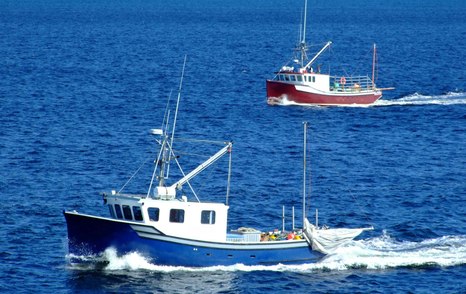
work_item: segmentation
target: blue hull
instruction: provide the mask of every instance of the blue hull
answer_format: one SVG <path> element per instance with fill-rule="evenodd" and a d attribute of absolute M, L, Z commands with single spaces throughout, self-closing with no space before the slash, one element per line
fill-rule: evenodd
<path fill-rule="evenodd" d="M 151 259 L 152 263 L 162 265 L 197 267 L 240 264 L 251 265 L 292 264 L 313 263 L 322 258 L 323 254 L 312 250 L 304 240 L 298 241 L 276 241 L 252 243 L 211 242 L 199 241 L 168 236 L 150 226 L 136 222 L 131 222 L 80 214 L 73 212 L 64 212 L 67 224 L 69 248 L 69 253 L 79 256 L 95 255 L 101 253 L 110 247 L 115 248 L 120 255 L 135 251 Z"/>

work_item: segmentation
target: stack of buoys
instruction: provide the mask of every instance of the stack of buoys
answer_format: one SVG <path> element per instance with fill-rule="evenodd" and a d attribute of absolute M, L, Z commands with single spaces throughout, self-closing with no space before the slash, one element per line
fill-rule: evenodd
<path fill-rule="evenodd" d="M 262 232 L 260 236 L 260 240 L 261 242 L 268 241 L 272 241 L 291 240 L 303 240 L 302 231 L 292 231 L 290 232 L 280 231 L 276 229 L 276 230 L 268 232 Z"/>

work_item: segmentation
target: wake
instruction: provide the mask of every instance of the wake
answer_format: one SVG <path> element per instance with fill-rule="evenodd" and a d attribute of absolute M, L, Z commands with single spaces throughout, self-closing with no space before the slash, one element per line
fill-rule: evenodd
<path fill-rule="evenodd" d="M 400 106 L 406 106 L 439 105 L 451 105 L 466 104 L 466 92 L 450 92 L 445 94 L 439 95 L 424 95 L 417 93 L 411 94 L 400 98 L 392 99 L 386 99 L 382 98 L 372 104 L 368 105 L 348 104 L 350 105 L 333 105 L 328 107 L 343 107 L 364 108 L 377 107 Z M 285 98 L 281 102 L 276 105 L 285 106 L 300 106 L 316 108 L 327 107 L 325 106 L 303 104 L 290 101 Z"/>
<path fill-rule="evenodd" d="M 392 268 L 409 267 L 417 268 L 421 267 L 448 267 L 466 265 L 466 235 L 454 236 L 446 236 L 438 238 L 425 240 L 420 242 L 396 241 L 385 233 L 381 236 L 365 240 L 353 241 L 340 248 L 317 263 L 297 265 L 249 266 L 240 264 L 229 266 L 218 266 L 198 268 L 167 266 L 160 266 L 147 259 L 138 253 L 134 252 L 121 256 L 112 248 L 107 249 L 101 257 L 81 257 L 71 256 L 75 259 L 80 258 L 86 261 L 93 258 L 95 263 L 71 264 L 72 269 L 100 269 L 106 271 L 114 271 L 125 270 L 130 271 L 145 270 L 164 273 L 177 272 L 242 272 L 265 271 L 288 272 L 341 271 L 356 269 L 363 269 L 380 270 Z"/>
<path fill-rule="evenodd" d="M 381 99 L 375 102 L 372 106 L 392 106 L 415 105 L 447 105 L 466 104 L 466 93 L 462 92 L 451 92 L 446 94 L 440 95 L 424 95 L 416 93 L 401 98 L 390 100 Z"/>

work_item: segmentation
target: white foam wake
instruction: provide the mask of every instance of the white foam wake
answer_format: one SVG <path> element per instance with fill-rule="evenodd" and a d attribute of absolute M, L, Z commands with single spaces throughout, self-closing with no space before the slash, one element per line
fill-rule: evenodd
<path fill-rule="evenodd" d="M 298 265 L 248 266 L 240 264 L 229 266 L 218 266 L 199 268 L 164 266 L 154 264 L 150 260 L 135 252 L 119 256 L 113 248 L 109 248 L 98 260 L 101 268 L 106 271 L 125 270 L 146 270 L 160 272 L 175 272 L 179 271 L 188 272 L 228 272 L 243 271 L 247 272 L 256 271 L 274 271 L 309 272 L 323 270 L 332 270 L 339 271 L 358 268 L 371 269 L 375 270 L 402 267 L 426 267 L 435 266 L 446 267 L 462 265 L 466 265 L 466 235 L 456 236 L 447 236 L 439 238 L 425 240 L 420 242 L 397 241 L 385 235 L 365 240 L 353 241 L 338 249 L 332 254 L 327 256 L 318 263 Z M 107 261 L 102 264 L 102 260 Z"/>
<path fill-rule="evenodd" d="M 395 99 L 385 99 L 383 98 L 370 105 L 360 105 L 356 104 L 333 106 L 331 107 L 351 107 L 362 108 L 375 107 L 398 106 L 403 106 L 426 105 L 451 105 L 466 104 L 466 93 L 462 92 L 451 92 L 441 95 L 424 95 L 417 93 L 411 94 L 404 97 L 399 98 Z M 278 105 L 287 106 L 295 106 L 318 107 L 322 107 L 317 105 L 302 104 L 290 101 L 284 97 Z"/>
<path fill-rule="evenodd" d="M 401 98 L 389 100 L 381 99 L 375 102 L 372 106 L 382 106 L 417 105 L 445 105 L 466 104 L 466 93 L 462 92 L 451 92 L 446 94 L 440 95 L 424 95 L 416 93 Z"/>

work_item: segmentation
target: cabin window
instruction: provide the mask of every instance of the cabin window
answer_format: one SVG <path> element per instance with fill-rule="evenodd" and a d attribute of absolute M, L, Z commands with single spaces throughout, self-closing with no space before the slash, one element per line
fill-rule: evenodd
<path fill-rule="evenodd" d="M 295 77 L 297 78 L 297 81 L 302 82 L 303 81 L 302 76 L 298 75 L 300 76 Z"/>
<path fill-rule="evenodd" d="M 123 217 L 120 206 L 119 204 L 115 204 L 115 211 L 118 219 L 122 219 Z"/>
<path fill-rule="evenodd" d="M 130 206 L 126 205 L 122 205 L 122 206 L 124 217 L 126 220 L 130 220 L 134 219 L 132 217 L 131 209 Z"/>
<path fill-rule="evenodd" d="M 315 76 L 312 77 L 312 82 L 315 83 L 316 79 L 315 80 Z"/>
<path fill-rule="evenodd" d="M 112 218 L 116 218 L 114 210 L 112 205 L 108 205 L 110 215 Z"/>
<path fill-rule="evenodd" d="M 141 221 L 143 220 L 142 215 L 141 208 L 138 206 L 133 206 L 132 209 L 133 207 L 133 211 L 134 219 L 137 221 Z"/>
<path fill-rule="evenodd" d="M 183 223 L 184 221 L 184 210 L 178 209 L 171 209 L 170 212 L 170 222 L 179 223 Z"/>
<path fill-rule="evenodd" d="M 288 75 L 284 75 L 285 81 L 289 81 L 289 76 Z"/>
<path fill-rule="evenodd" d="M 297 78 L 293 75 L 290 76 L 291 81 L 295 81 L 296 79 Z"/>
<path fill-rule="evenodd" d="M 159 215 L 160 211 L 159 208 L 155 208 L 151 207 L 152 208 L 148 208 L 148 210 L 149 220 L 154 222 L 158 222 L 159 220 Z"/>
<path fill-rule="evenodd" d="M 282 75 L 279 75 L 279 80 L 284 81 L 285 80 L 284 75 L 280 74 Z"/>
<path fill-rule="evenodd" d="M 201 224 L 215 224 L 215 211 L 211 211 L 209 210 L 207 211 L 202 211 L 201 214 Z"/>

